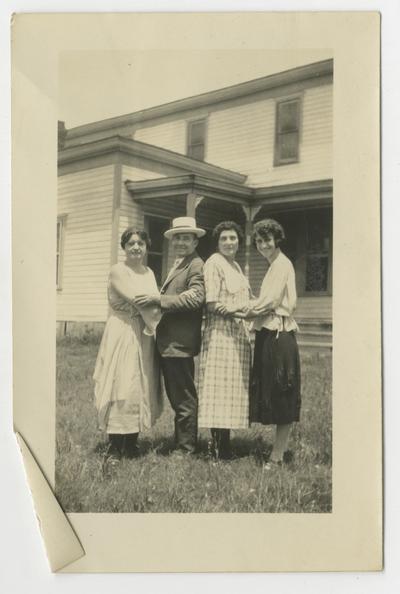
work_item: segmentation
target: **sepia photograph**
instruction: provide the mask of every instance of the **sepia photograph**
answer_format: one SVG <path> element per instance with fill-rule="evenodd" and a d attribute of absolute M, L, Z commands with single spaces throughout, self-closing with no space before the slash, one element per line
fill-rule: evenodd
<path fill-rule="evenodd" d="M 58 176 L 56 238 L 56 428 L 55 495 L 66 513 L 332 513 L 332 427 L 333 273 L 333 130 L 334 54 L 332 50 L 165 50 L 129 51 L 60 51 L 58 63 Z"/>
<path fill-rule="evenodd" d="M 382 568 L 382 462 L 379 119 L 380 14 L 376 13 L 237 13 L 17 14 L 13 23 L 12 96 L 13 338 L 13 426 L 51 571 L 65 573 L 376 571 Z"/>

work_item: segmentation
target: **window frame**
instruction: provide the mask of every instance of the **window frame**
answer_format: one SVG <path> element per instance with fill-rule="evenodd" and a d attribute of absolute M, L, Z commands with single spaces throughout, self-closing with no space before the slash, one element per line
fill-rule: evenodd
<path fill-rule="evenodd" d="M 164 236 L 163 241 L 163 248 L 162 252 L 158 252 L 154 251 L 151 247 L 147 250 L 146 257 L 146 266 L 148 261 L 148 255 L 152 255 L 161 256 L 161 276 L 159 288 L 162 284 L 162 280 L 166 275 L 168 265 L 169 241 Z M 171 226 L 172 218 L 168 216 L 164 215 L 154 214 L 145 212 L 143 221 L 145 230 L 148 234 L 151 240 L 149 229 L 149 218 L 157 219 L 161 219 L 166 221 L 169 229 Z"/>
<path fill-rule="evenodd" d="M 305 239 L 306 243 L 305 250 L 304 285 L 304 297 L 332 296 L 332 277 L 333 255 L 333 219 L 330 220 L 330 227 L 328 235 L 329 239 L 329 248 L 326 250 L 321 250 L 313 252 L 309 250 L 307 244 L 309 232 L 309 219 L 306 215 L 306 226 L 305 231 L 306 235 Z M 307 290 L 307 274 L 308 258 L 313 256 L 318 257 L 323 257 L 327 259 L 327 286 L 325 290 L 319 291 L 315 291 Z"/>
<path fill-rule="evenodd" d="M 303 114 L 302 103 L 303 105 L 303 96 L 298 94 L 290 96 L 281 97 L 275 101 L 275 124 L 274 147 L 274 167 L 283 166 L 300 162 L 300 150 Z M 278 132 L 279 126 L 279 108 L 283 103 L 297 102 L 298 106 L 297 113 L 297 130 L 284 133 Z M 282 158 L 280 155 L 281 146 L 280 141 L 280 137 L 286 134 L 293 134 L 293 132 L 297 132 L 297 152 L 296 157 Z"/>
<path fill-rule="evenodd" d="M 186 156 L 193 159 L 200 161 L 205 161 L 206 159 L 207 146 L 208 128 L 208 116 L 202 116 L 204 117 L 199 117 L 191 119 L 187 121 L 186 132 Z M 190 142 L 191 138 L 191 127 L 195 124 L 200 122 L 204 123 L 204 140 L 203 144 L 199 143 L 194 145 Z M 194 146 L 203 146 L 203 159 L 197 159 L 189 154 L 190 149 Z"/>
<path fill-rule="evenodd" d="M 64 252 L 64 248 L 65 232 L 67 216 L 66 214 L 62 214 L 57 216 L 56 229 L 56 287 L 57 291 L 61 291 L 62 289 L 63 270 Z M 60 225 L 59 241 L 57 243 L 57 227 Z"/>

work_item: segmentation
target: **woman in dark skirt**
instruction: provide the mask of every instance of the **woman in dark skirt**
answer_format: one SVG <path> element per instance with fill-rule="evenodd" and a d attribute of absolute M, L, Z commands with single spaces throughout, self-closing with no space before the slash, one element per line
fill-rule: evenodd
<path fill-rule="evenodd" d="M 295 274 L 293 266 L 289 259 L 281 252 L 280 245 L 285 238 L 284 230 L 278 222 L 272 219 L 266 219 L 255 223 L 253 234 L 253 242 L 259 253 L 268 260 L 269 266 L 263 281 L 258 299 L 252 300 L 246 317 L 254 318 L 253 327 L 256 331 L 255 348 L 250 391 L 250 421 L 276 425 L 276 436 L 269 462 L 273 464 L 280 464 L 287 447 L 292 423 L 299 421 L 301 401 L 300 386 L 300 365 L 296 334 L 298 327 L 292 315 L 296 305 L 296 297 Z"/>

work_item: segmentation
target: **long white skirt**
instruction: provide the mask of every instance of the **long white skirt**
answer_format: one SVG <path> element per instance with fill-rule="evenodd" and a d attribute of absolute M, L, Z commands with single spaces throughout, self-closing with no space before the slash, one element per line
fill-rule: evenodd
<path fill-rule="evenodd" d="M 162 412 L 162 399 L 159 364 L 154 337 L 143 333 L 145 326 L 141 316 L 132 317 L 122 312 L 113 311 L 107 321 L 98 354 L 93 378 L 95 382 L 95 398 L 98 415 L 99 427 L 109 433 L 117 433 L 122 434 L 139 432 L 149 428 L 153 425 Z"/>

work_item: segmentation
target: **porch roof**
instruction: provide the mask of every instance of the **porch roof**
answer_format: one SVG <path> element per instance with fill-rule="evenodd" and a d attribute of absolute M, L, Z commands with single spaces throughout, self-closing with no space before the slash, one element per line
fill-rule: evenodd
<path fill-rule="evenodd" d="M 252 188 L 229 181 L 222 181 L 195 174 L 189 174 L 142 181 L 134 181 L 126 180 L 125 184 L 134 199 L 140 201 L 168 197 L 185 197 L 189 194 L 195 194 L 199 196 L 243 204 L 248 204 L 252 194 Z"/>
<path fill-rule="evenodd" d="M 333 194 L 333 179 L 326 179 L 324 180 L 319 180 L 274 186 L 255 188 L 252 197 L 254 206 L 267 206 L 273 208 L 277 206 L 285 206 L 286 209 L 292 208 L 328 206 L 332 204 Z"/>
<path fill-rule="evenodd" d="M 61 165 L 99 156 L 116 153 L 124 154 L 153 162 L 158 164 L 161 172 L 163 166 L 167 165 L 172 166 L 185 173 L 191 173 L 203 176 L 210 180 L 220 180 L 240 185 L 245 183 L 247 176 L 240 173 L 183 155 L 170 150 L 122 136 L 117 135 L 109 138 L 84 143 L 76 146 L 64 148 L 59 151 L 58 158 L 58 164 Z"/>
<path fill-rule="evenodd" d="M 190 174 L 139 181 L 126 180 L 125 184 L 133 199 L 141 202 L 161 198 L 195 195 L 253 207 L 269 206 L 271 207 L 284 206 L 288 208 L 296 208 L 306 206 L 324 206 L 332 204 L 333 183 L 331 179 L 274 186 L 254 188 L 229 181 L 216 180 L 205 176 L 194 174 Z"/>

